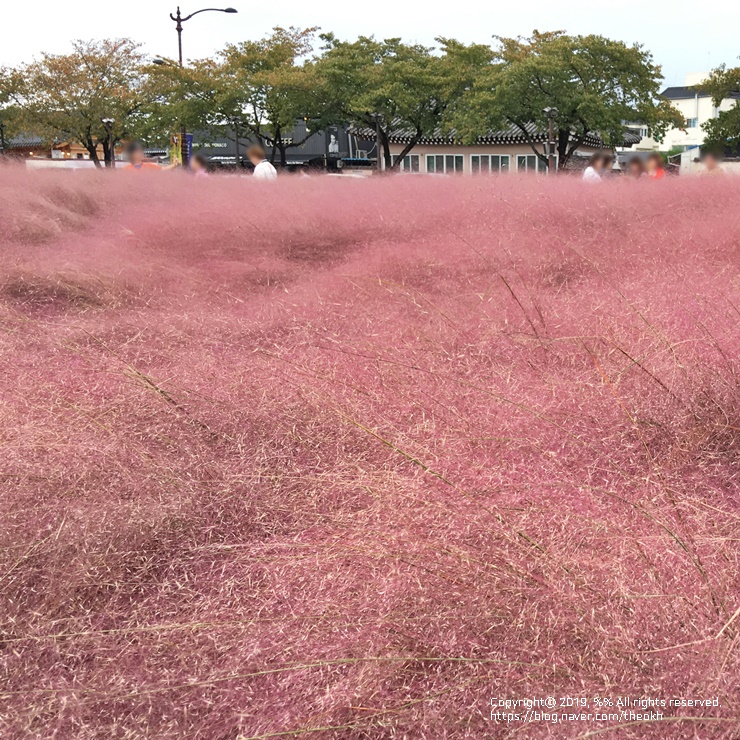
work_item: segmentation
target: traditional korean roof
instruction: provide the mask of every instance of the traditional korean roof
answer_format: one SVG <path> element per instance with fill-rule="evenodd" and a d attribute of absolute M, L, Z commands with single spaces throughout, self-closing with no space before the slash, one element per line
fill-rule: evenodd
<path fill-rule="evenodd" d="M 548 133 L 537 128 L 536 124 L 531 123 L 526 125 L 527 136 L 522 132 L 520 128 L 512 124 L 508 128 L 496 131 L 489 131 L 485 134 L 477 138 L 475 143 L 479 145 L 506 144 L 525 144 L 530 142 L 543 143 L 548 140 Z M 456 129 L 445 131 L 438 127 L 430 136 L 422 137 L 418 144 L 447 145 L 457 142 Z M 399 127 L 391 132 L 389 139 L 392 144 L 407 144 L 413 140 L 416 133 L 412 130 Z M 359 138 L 367 140 L 374 140 L 376 135 L 375 130 L 371 127 L 356 127 L 351 131 Z M 584 141 L 583 145 L 597 148 L 607 146 L 597 133 L 589 133 Z M 631 146 L 641 141 L 641 136 L 633 131 L 625 130 L 623 146 Z"/>
<path fill-rule="evenodd" d="M 17 135 L 6 139 L 6 146 L 8 150 L 30 148 L 41 148 L 46 142 L 42 138 L 33 134 L 21 133 Z"/>

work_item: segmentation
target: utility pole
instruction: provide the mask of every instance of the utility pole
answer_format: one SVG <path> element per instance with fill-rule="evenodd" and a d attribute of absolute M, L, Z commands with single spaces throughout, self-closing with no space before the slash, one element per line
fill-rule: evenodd
<path fill-rule="evenodd" d="M 4 156 L 6 152 L 5 131 L 5 126 L 4 122 L 0 121 L 0 150 Z"/>

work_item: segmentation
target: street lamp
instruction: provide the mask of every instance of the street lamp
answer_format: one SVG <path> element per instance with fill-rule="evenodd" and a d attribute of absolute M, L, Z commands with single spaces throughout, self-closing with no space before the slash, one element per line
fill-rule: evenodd
<path fill-rule="evenodd" d="M 175 16 L 170 13 L 170 17 L 176 24 L 176 29 L 178 36 L 178 58 L 180 67 L 184 67 L 182 45 L 182 32 L 183 28 L 182 24 L 192 18 L 196 15 L 205 12 L 220 12 L 233 14 L 239 12 L 234 8 L 230 7 L 226 8 L 206 8 L 198 10 L 184 17 L 181 16 L 180 8 L 178 5 Z M 181 162 L 183 166 L 187 166 L 187 156 L 186 133 L 184 125 L 181 130 L 180 140 L 181 158 Z M 153 60 L 157 63 L 163 63 L 163 60 Z"/>
<path fill-rule="evenodd" d="M 103 118 L 101 120 L 107 132 L 108 140 L 109 167 L 114 169 L 115 165 L 114 145 L 113 143 L 112 126 L 116 119 L 110 118 Z"/>
<path fill-rule="evenodd" d="M 196 11 L 183 18 L 179 6 L 177 8 L 176 15 L 170 14 L 170 18 L 176 22 L 176 28 L 178 35 L 179 63 L 182 68 L 183 64 L 182 41 L 182 23 L 186 22 L 199 13 L 208 12 L 238 13 L 238 11 L 231 7 L 223 9 L 215 8 L 207 8 Z"/>
<path fill-rule="evenodd" d="M 554 120 L 558 114 L 557 108 L 551 107 L 547 107 L 542 110 L 548 121 L 548 175 L 555 173 L 555 151 L 554 128 Z"/>

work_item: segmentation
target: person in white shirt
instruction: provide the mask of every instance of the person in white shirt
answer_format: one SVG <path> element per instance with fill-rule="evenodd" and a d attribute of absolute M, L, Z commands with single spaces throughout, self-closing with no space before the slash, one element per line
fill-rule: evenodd
<path fill-rule="evenodd" d="M 586 182 L 601 182 L 606 162 L 606 158 L 604 154 L 599 151 L 591 156 L 589 163 L 583 173 L 582 179 Z"/>
<path fill-rule="evenodd" d="M 254 166 L 253 177 L 262 180 L 275 180 L 277 177 L 277 171 L 273 165 L 266 159 L 265 153 L 261 146 L 255 144 L 247 150 L 247 157 Z"/>

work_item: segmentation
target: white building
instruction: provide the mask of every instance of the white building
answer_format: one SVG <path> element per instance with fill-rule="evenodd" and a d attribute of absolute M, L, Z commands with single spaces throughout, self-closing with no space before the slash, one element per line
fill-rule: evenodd
<path fill-rule="evenodd" d="M 720 107 L 715 107 L 710 94 L 701 88 L 701 84 L 707 80 L 708 73 L 692 73 L 687 75 L 684 86 L 666 88 L 662 93 L 681 113 L 684 120 L 684 130 L 675 128 L 668 131 L 662 142 L 658 142 L 650 137 L 647 128 L 637 124 L 629 126 L 632 130 L 643 135 L 642 141 L 634 147 L 634 151 L 662 151 L 681 150 L 686 151 L 699 148 L 704 144 L 705 134 L 702 124 L 716 117 L 720 111 L 730 110 L 740 99 L 740 93 L 736 93 L 721 102 Z"/>

